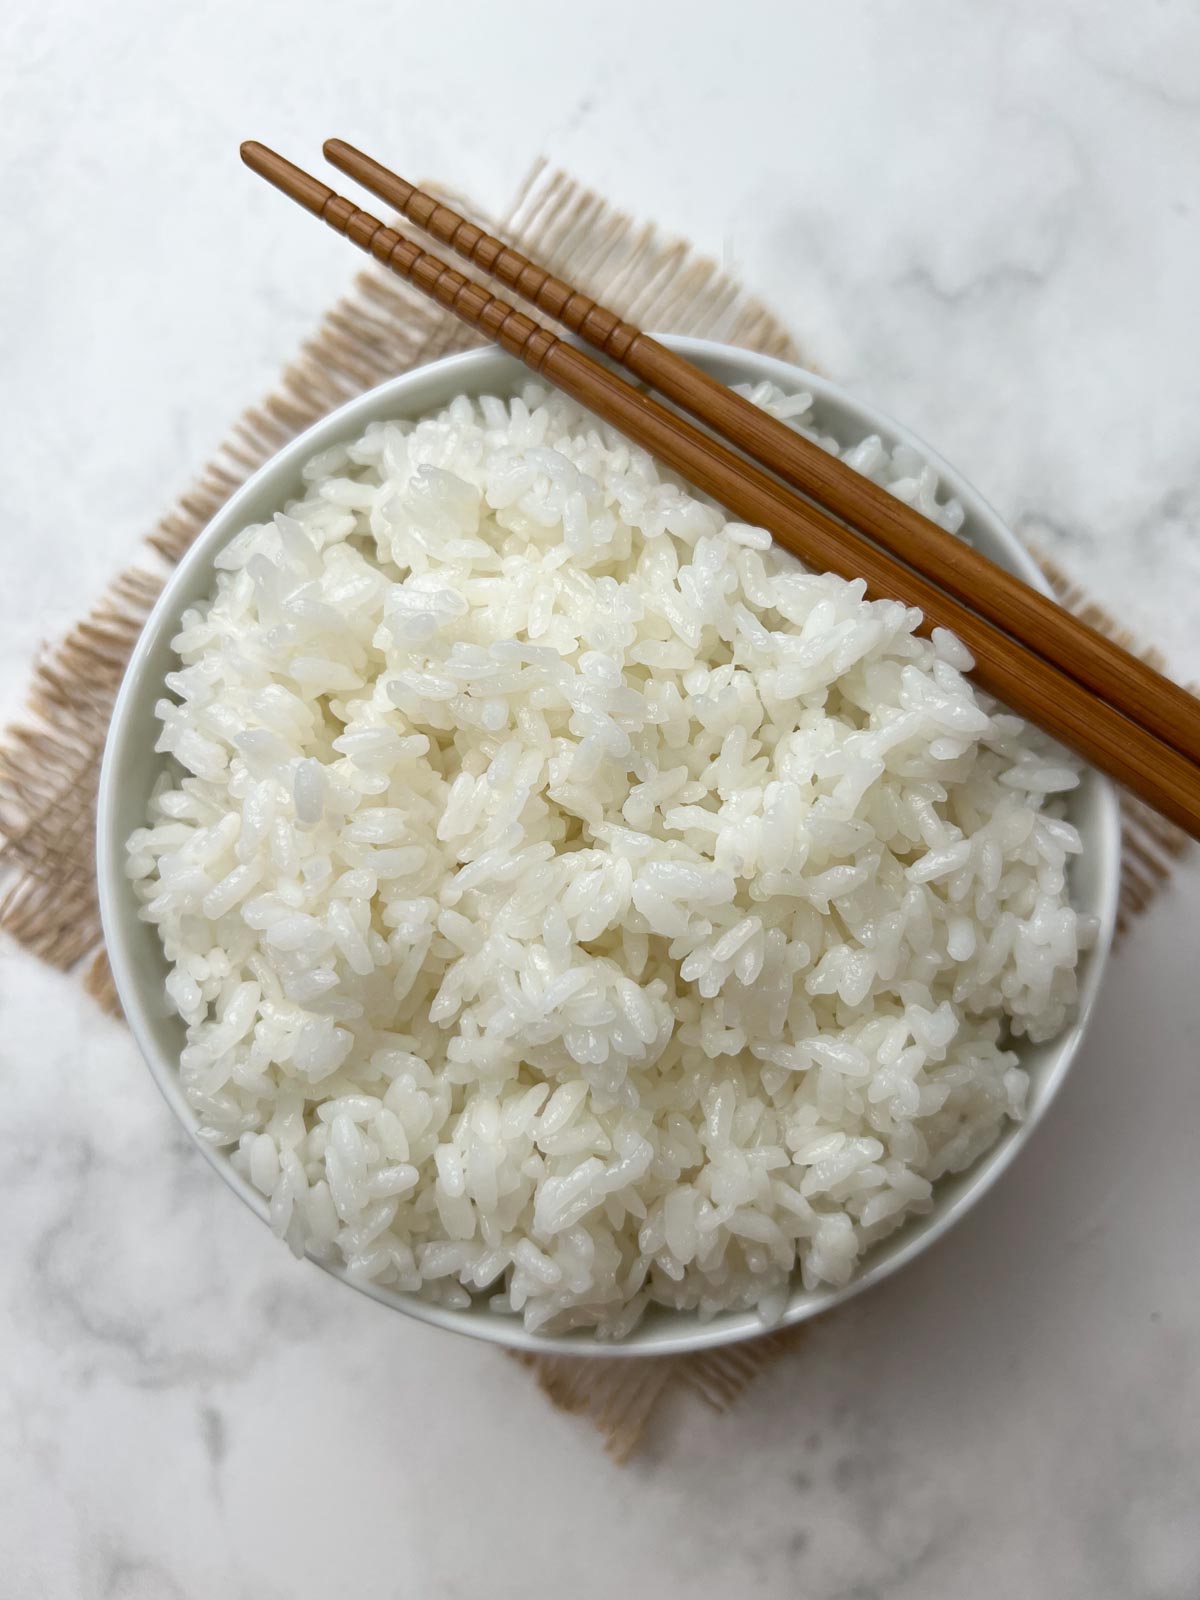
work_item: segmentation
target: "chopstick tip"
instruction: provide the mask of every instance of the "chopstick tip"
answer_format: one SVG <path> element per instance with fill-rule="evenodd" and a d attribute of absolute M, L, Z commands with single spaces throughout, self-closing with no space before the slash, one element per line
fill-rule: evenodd
<path fill-rule="evenodd" d="M 261 172 L 265 164 L 272 154 L 267 147 L 255 140 L 245 140 L 240 144 L 239 151 L 242 162 L 253 170 Z"/>
<path fill-rule="evenodd" d="M 322 216 L 329 201 L 335 197 L 335 191 L 276 152 L 255 140 L 243 141 L 240 147 L 241 160 L 253 171 L 315 215 Z"/>

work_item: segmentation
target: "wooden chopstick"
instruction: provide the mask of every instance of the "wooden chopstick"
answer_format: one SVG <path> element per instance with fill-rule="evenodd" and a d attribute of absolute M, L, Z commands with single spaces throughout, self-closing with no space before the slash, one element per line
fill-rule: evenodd
<path fill-rule="evenodd" d="M 957 634 L 976 658 L 974 676 L 981 685 L 1125 785 L 1195 837 L 1200 837 L 1200 768 L 1044 660 L 877 547 L 780 484 L 778 480 L 630 384 L 620 376 L 261 144 L 242 145 L 242 158 L 249 167 L 372 256 L 490 338 L 727 507 L 739 519 L 766 527 L 781 544 L 817 570 L 865 580 L 870 594 L 920 607 L 924 631 L 942 625 Z"/>
<path fill-rule="evenodd" d="M 707 373 L 351 145 L 334 138 L 323 145 L 326 158 L 440 242 L 478 266 L 705 423 L 744 452 L 933 581 L 1190 758 L 1200 762 L 1200 700 L 977 551 Z"/>

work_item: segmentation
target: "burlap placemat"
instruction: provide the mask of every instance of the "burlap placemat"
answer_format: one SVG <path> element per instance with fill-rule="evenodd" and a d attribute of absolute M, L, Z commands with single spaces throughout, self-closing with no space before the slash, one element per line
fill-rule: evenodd
<path fill-rule="evenodd" d="M 287 440 L 349 398 L 386 378 L 480 342 L 479 337 L 390 275 L 371 267 L 357 278 L 350 293 L 330 310 L 266 399 L 237 422 L 227 442 L 148 537 L 144 561 L 118 574 L 91 613 L 35 664 L 26 717 L 0 737 L 0 926 L 43 960 L 79 977 L 105 1010 L 119 1010 L 101 941 L 93 865 L 94 810 L 99 762 L 115 693 L 134 642 L 171 567 L 233 491 Z M 538 165 L 501 229 L 514 243 L 639 326 L 718 339 L 789 359 L 801 359 L 801 350 L 781 324 L 737 282 L 681 242 L 663 240 L 650 225 L 639 225 L 567 176 Z M 803 1329 L 692 1357 L 587 1361 L 548 1356 L 521 1357 L 555 1405 L 591 1417 L 615 1459 L 627 1458 L 668 1390 L 685 1389 L 717 1409 L 728 1408 L 764 1366 L 803 1339 Z M 1134 800 L 1125 801 L 1121 928 L 1150 903 L 1187 842 L 1185 836 Z M 1133 641 L 1047 562 L 1042 563 L 1065 603 L 1128 645 Z"/>

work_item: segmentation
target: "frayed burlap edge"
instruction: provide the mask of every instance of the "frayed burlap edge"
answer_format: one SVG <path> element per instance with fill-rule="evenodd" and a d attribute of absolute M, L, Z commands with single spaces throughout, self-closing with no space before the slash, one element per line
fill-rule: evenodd
<path fill-rule="evenodd" d="M 521 1353 L 515 1359 L 533 1370 L 540 1387 L 556 1407 L 571 1414 L 587 1417 L 601 1434 L 608 1454 L 621 1465 L 634 1453 L 657 1406 L 670 1390 L 688 1392 L 719 1413 L 728 1409 L 767 1366 L 800 1345 L 821 1318 L 811 1319 L 802 1326 L 770 1332 L 743 1342 L 692 1355 L 601 1360 Z"/>
<path fill-rule="evenodd" d="M 285 442 L 353 396 L 396 374 L 480 342 L 474 334 L 398 280 L 373 268 L 359 275 L 350 293 L 331 309 L 267 398 L 244 415 L 198 480 L 148 537 L 145 560 L 118 575 L 90 614 L 36 663 L 25 717 L 0 738 L 0 926 L 43 960 L 63 970 L 79 969 L 89 992 L 112 1014 L 119 1010 L 101 939 L 93 860 L 94 814 L 99 763 L 115 694 L 131 650 L 171 568 L 234 491 Z M 538 164 L 501 230 L 530 254 L 643 327 L 705 336 L 793 360 L 801 355 L 785 328 L 736 282 L 681 241 L 666 241 L 567 176 Z M 592 1419 L 615 1460 L 627 1459 L 667 1390 L 684 1389 L 720 1411 L 731 1405 L 764 1367 L 804 1339 L 804 1328 L 693 1356 L 595 1361 L 536 1355 L 520 1357 L 556 1406 Z M 1183 834 L 1126 796 L 1120 929 L 1151 903 L 1187 842 Z M 1038 557 L 1064 603 L 1111 636 L 1133 642 L 1049 561 Z"/>

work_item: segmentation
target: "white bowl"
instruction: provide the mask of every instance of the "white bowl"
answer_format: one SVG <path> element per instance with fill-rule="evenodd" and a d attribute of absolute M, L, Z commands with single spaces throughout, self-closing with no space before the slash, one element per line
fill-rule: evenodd
<path fill-rule="evenodd" d="M 461 393 L 508 393 L 530 376 L 517 362 L 493 348 L 445 359 L 382 385 L 343 406 L 282 449 L 235 494 L 196 541 L 167 584 L 134 650 L 116 701 L 100 777 L 97 829 L 97 865 L 101 913 L 114 979 L 124 1012 L 159 1088 L 210 1164 L 265 1223 L 268 1204 L 220 1153 L 197 1137 L 197 1122 L 181 1091 L 177 1070 L 184 1026 L 168 1007 L 164 990 L 166 966 L 156 931 L 137 917 L 138 905 L 124 872 L 124 840 L 143 821 L 150 787 L 163 762 L 153 751 L 157 730 L 153 709 L 172 661 L 170 643 L 185 608 L 210 593 L 215 583 L 214 557 L 244 525 L 266 519 L 299 491 L 301 466 L 315 452 L 358 435 L 375 418 L 417 418 Z M 1090 770 L 1073 799 L 1072 816 L 1086 843 L 1072 880 L 1075 904 L 1100 920 L 1099 938 L 1080 966 L 1080 1006 L 1074 1024 L 1050 1044 L 1021 1047 L 1031 1082 L 1027 1117 L 1007 1130 L 971 1170 L 939 1182 L 931 1213 L 911 1221 L 872 1250 L 848 1286 L 837 1289 L 793 1289 L 782 1322 L 791 1325 L 825 1311 L 892 1273 L 947 1231 L 1003 1172 L 1041 1119 L 1075 1056 L 1099 989 L 1115 920 L 1120 844 L 1117 800 L 1111 784 Z M 844 442 L 877 431 L 888 444 L 908 442 L 938 470 L 944 488 L 966 508 L 966 532 L 982 552 L 1038 587 L 1046 586 L 1033 561 L 978 493 L 923 443 L 879 412 L 811 373 L 774 359 L 706 341 L 670 337 L 664 341 L 727 383 L 770 379 L 787 389 L 812 391 L 821 421 Z M 326 1269 L 388 1306 L 438 1326 L 516 1348 L 584 1356 L 675 1354 L 744 1339 L 763 1330 L 754 1313 L 729 1313 L 704 1323 L 693 1313 L 653 1310 L 621 1344 L 606 1343 L 583 1331 L 555 1338 L 527 1334 L 519 1318 L 491 1313 L 483 1304 L 466 1311 L 443 1310 L 411 1295 L 354 1282 L 340 1267 Z"/>

